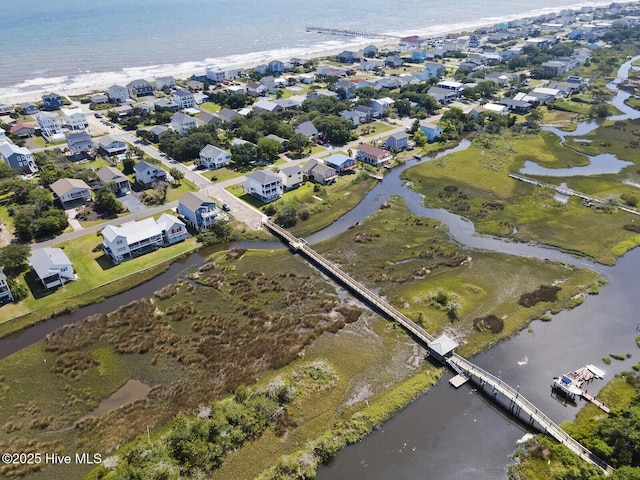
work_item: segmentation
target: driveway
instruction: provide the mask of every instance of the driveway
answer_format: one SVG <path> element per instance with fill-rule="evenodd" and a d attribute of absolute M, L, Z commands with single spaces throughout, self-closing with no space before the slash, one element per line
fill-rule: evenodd
<path fill-rule="evenodd" d="M 136 213 L 147 209 L 147 206 L 142 203 L 136 196 L 131 193 L 116 199 L 121 202 L 127 209 L 131 213 Z"/>

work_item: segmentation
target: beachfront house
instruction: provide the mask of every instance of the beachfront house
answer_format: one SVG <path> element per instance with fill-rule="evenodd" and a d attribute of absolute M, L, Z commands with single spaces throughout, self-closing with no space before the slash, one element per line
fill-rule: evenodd
<path fill-rule="evenodd" d="M 7 278 L 2 269 L 0 267 L 0 305 L 14 300 L 14 299 L 7 281 Z"/>
<path fill-rule="evenodd" d="M 98 144 L 99 152 L 106 157 L 112 157 L 124 154 L 128 151 L 128 147 L 124 141 L 114 138 L 108 135 L 98 138 Z"/>
<path fill-rule="evenodd" d="M 278 173 L 282 180 L 283 189 L 288 190 L 296 188 L 302 184 L 304 180 L 303 173 L 301 167 L 296 165 L 290 167 L 286 167 L 280 170 Z"/>
<path fill-rule="evenodd" d="M 61 286 L 70 281 L 75 280 L 75 275 L 72 263 L 62 249 L 46 247 L 33 252 L 29 259 L 29 263 L 35 273 L 46 289 Z"/>
<path fill-rule="evenodd" d="M 367 144 L 360 144 L 357 148 L 356 155 L 356 159 L 361 161 L 375 166 L 380 167 L 389 163 L 391 157 L 390 153 L 386 150 L 381 149 Z"/>
<path fill-rule="evenodd" d="M 109 96 L 105 93 L 95 93 L 91 95 L 90 95 L 89 99 L 91 104 L 101 104 L 108 103 L 109 101 Z"/>
<path fill-rule="evenodd" d="M 437 125 L 424 120 L 420 122 L 420 128 L 427 137 L 428 141 L 432 142 L 441 136 L 443 132 L 442 128 L 438 125 Z"/>
<path fill-rule="evenodd" d="M 135 178 L 137 182 L 144 187 L 148 187 L 154 183 L 161 181 L 167 181 L 169 176 L 168 172 L 157 165 L 155 165 L 145 161 L 140 161 L 134 165 Z"/>
<path fill-rule="evenodd" d="M 181 112 L 178 112 L 171 116 L 170 121 L 171 127 L 181 135 L 185 135 L 193 128 L 197 127 L 197 122 L 195 118 Z"/>
<path fill-rule="evenodd" d="M 36 120 L 41 130 L 43 136 L 50 137 L 57 135 L 62 133 L 62 127 L 59 116 L 55 113 L 51 112 L 41 112 L 36 115 Z"/>
<path fill-rule="evenodd" d="M 362 51 L 363 56 L 369 58 L 374 57 L 378 54 L 379 50 L 377 46 L 373 45 L 367 45 Z"/>
<path fill-rule="evenodd" d="M 273 60 L 267 64 L 269 71 L 274 74 L 280 74 L 284 73 L 285 69 L 285 64 L 281 61 L 277 60 Z"/>
<path fill-rule="evenodd" d="M 174 77 L 172 76 L 167 76 L 163 77 L 159 77 L 154 80 L 156 90 L 162 90 L 166 88 L 173 89 L 176 85 L 176 81 Z"/>
<path fill-rule="evenodd" d="M 108 225 L 101 231 L 104 252 L 110 257 L 116 265 L 124 261 L 148 253 L 164 245 L 164 241 L 162 229 L 152 217 L 138 221 L 133 221 L 125 223 L 119 226 Z"/>
<path fill-rule="evenodd" d="M 107 94 L 111 102 L 120 104 L 125 102 L 129 97 L 129 92 L 127 88 L 123 86 L 119 85 L 111 85 L 107 90 Z"/>
<path fill-rule="evenodd" d="M 394 149 L 397 151 L 401 151 L 407 148 L 408 144 L 408 137 L 407 133 L 403 132 L 399 132 L 391 135 L 386 141 L 386 148 L 392 150 L 390 149 Z"/>
<path fill-rule="evenodd" d="M 231 160 L 231 153 L 212 145 L 208 144 L 199 152 L 199 160 L 198 162 L 200 166 L 209 169 L 217 169 L 228 165 Z"/>
<path fill-rule="evenodd" d="M 120 196 L 125 195 L 130 192 L 131 188 L 130 181 L 124 174 L 114 167 L 106 166 L 100 169 L 96 172 L 99 180 L 102 185 L 109 186 L 114 192 L 116 196 Z"/>
<path fill-rule="evenodd" d="M 282 179 L 279 175 L 267 170 L 256 170 L 246 175 L 246 182 L 243 184 L 244 192 L 253 196 L 265 204 L 279 199 L 283 193 L 283 184 Z"/>
<path fill-rule="evenodd" d="M 14 112 L 14 108 L 12 105 L 0 102 L 0 115 L 7 115 L 13 112 Z"/>
<path fill-rule="evenodd" d="M 217 207 L 215 202 L 207 196 L 198 192 L 188 192 L 179 199 L 177 210 L 178 214 L 182 216 L 189 227 L 198 232 L 210 228 L 220 215 L 220 211 Z"/>
<path fill-rule="evenodd" d="M 355 159 L 342 154 L 334 154 L 324 159 L 325 164 L 330 166 L 334 168 L 338 173 L 343 174 L 357 169 L 357 165 Z"/>
<path fill-rule="evenodd" d="M 95 145 L 90 135 L 85 132 L 76 132 L 74 133 L 70 133 L 66 135 L 66 139 L 68 147 L 74 157 L 72 160 L 78 160 L 84 157 L 95 149 Z"/>
<path fill-rule="evenodd" d="M 33 154 L 25 147 L 20 147 L 11 143 L 7 143 L 0 145 L 0 154 L 6 163 L 11 167 L 14 172 L 20 173 L 32 174 L 37 172 L 38 170 Z"/>
<path fill-rule="evenodd" d="M 51 184 L 50 187 L 55 197 L 60 203 L 63 209 L 71 208 L 82 205 L 91 200 L 91 189 L 82 179 L 66 178 L 61 178 Z"/>
<path fill-rule="evenodd" d="M 172 96 L 174 102 L 181 108 L 189 108 L 195 106 L 195 98 L 193 93 L 185 90 L 176 90 Z"/>
<path fill-rule="evenodd" d="M 48 93 L 41 97 L 43 105 L 43 110 L 50 111 L 58 110 L 62 107 L 63 103 L 63 97 L 56 93 Z"/>
<path fill-rule="evenodd" d="M 23 115 L 34 115 L 38 113 L 39 112 L 39 108 L 38 107 L 35 103 L 31 102 L 25 102 L 19 105 Z"/>
<path fill-rule="evenodd" d="M 213 83 L 221 83 L 226 80 L 225 75 L 225 71 L 219 66 L 211 66 L 206 68 L 206 76 L 207 80 Z"/>
<path fill-rule="evenodd" d="M 78 107 L 73 108 L 62 108 L 61 111 L 64 123 L 68 127 L 73 130 L 83 130 L 88 128 L 88 122 L 85 113 Z"/>
<path fill-rule="evenodd" d="M 154 95 L 154 89 L 153 85 L 149 82 L 143 79 L 136 79 L 126 85 L 128 93 L 131 98 L 136 98 Z"/>
<path fill-rule="evenodd" d="M 311 180 L 322 185 L 328 185 L 335 181 L 338 177 L 338 174 L 336 170 L 313 158 L 302 167 L 303 175 L 306 179 Z"/>

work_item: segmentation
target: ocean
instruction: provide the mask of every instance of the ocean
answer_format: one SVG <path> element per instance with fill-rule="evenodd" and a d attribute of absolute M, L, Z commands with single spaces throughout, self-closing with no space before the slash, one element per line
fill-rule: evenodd
<path fill-rule="evenodd" d="M 276 59 L 286 61 L 290 58 L 366 44 L 366 40 L 306 32 L 306 26 L 326 27 L 372 33 L 436 35 L 443 32 L 458 31 L 511 19 L 586 5 L 602 5 L 610 2 L 578 2 L 574 0 L 555 0 L 551 8 L 547 0 L 495 0 L 490 4 L 485 0 L 456 0 L 444 2 L 437 0 L 324 0 L 320 2 L 293 0 L 252 1 L 242 0 L 60 0 L 53 2 L 47 0 L 3 0 L 0 22 L 0 102 L 31 94 L 53 91 L 60 93 L 101 88 L 114 83 L 124 84 L 136 78 L 152 79 L 158 76 L 203 74 L 207 65 L 234 66 L 250 66 Z"/>

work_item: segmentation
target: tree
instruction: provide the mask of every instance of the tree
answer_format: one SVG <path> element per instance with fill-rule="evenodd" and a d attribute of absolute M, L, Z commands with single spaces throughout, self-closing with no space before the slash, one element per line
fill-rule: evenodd
<path fill-rule="evenodd" d="M 113 191 L 109 187 L 104 186 L 99 189 L 96 193 L 95 198 L 95 205 L 97 210 L 104 213 L 109 215 L 113 215 L 121 212 L 124 208 L 122 204 L 118 201 Z"/>
<path fill-rule="evenodd" d="M 179 185 L 181 184 L 181 180 L 184 178 L 185 174 L 176 167 L 172 167 L 169 172 L 170 176 L 174 179 L 174 184 Z"/>
<path fill-rule="evenodd" d="M 278 208 L 276 214 L 273 219 L 274 222 L 279 225 L 286 228 L 294 226 L 297 222 L 298 217 L 297 214 L 297 209 L 293 205 L 289 203 L 285 203 Z"/>
<path fill-rule="evenodd" d="M 20 272 L 26 267 L 31 250 L 29 246 L 25 244 L 18 244 L 12 243 L 0 249 L 0 263 L 5 271 L 7 273 L 13 275 Z"/>
<path fill-rule="evenodd" d="M 347 120 L 344 120 L 334 115 L 329 115 L 325 116 L 317 117 L 314 123 L 319 131 L 323 132 L 325 140 L 336 145 L 342 145 L 348 142 L 351 138 L 351 122 Z"/>
<path fill-rule="evenodd" d="M 288 148 L 296 158 L 303 157 L 309 145 L 309 139 L 304 135 L 300 133 L 295 134 L 289 139 Z"/>
<path fill-rule="evenodd" d="M 280 143 L 276 140 L 269 138 L 263 137 L 258 140 L 257 148 L 258 156 L 261 158 L 271 162 L 275 161 L 277 159 L 282 147 Z"/>
<path fill-rule="evenodd" d="M 129 175 L 134 173 L 134 168 L 136 163 L 129 151 L 123 161 L 123 172 L 125 175 Z"/>
<path fill-rule="evenodd" d="M 241 170 L 241 171 L 247 169 L 252 161 L 254 161 L 257 157 L 257 150 L 256 146 L 250 143 L 245 143 L 237 145 L 231 145 L 231 157 L 235 164 L 236 169 Z"/>
<path fill-rule="evenodd" d="M 417 147 L 421 147 L 427 144 L 428 140 L 427 136 L 426 135 L 422 130 L 419 129 L 414 133 L 413 140 Z"/>

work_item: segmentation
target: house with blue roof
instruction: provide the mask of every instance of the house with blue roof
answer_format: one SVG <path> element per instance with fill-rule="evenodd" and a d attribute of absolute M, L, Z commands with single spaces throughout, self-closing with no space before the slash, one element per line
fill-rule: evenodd
<path fill-rule="evenodd" d="M 334 154 L 323 159 L 326 165 L 333 167 L 338 173 L 343 173 L 351 171 L 357 168 L 356 160 L 352 158 L 342 154 Z"/>

